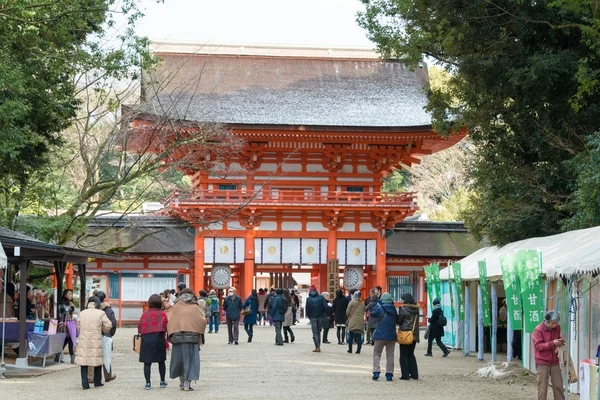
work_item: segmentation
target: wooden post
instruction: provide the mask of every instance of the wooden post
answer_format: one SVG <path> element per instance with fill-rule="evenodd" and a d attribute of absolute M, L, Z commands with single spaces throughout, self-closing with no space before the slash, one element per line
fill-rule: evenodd
<path fill-rule="evenodd" d="M 66 271 L 65 272 L 66 288 L 72 290 L 73 290 L 73 268 L 72 263 L 67 263 Z M 62 294 L 63 293 L 59 294 L 62 295 Z"/>
<path fill-rule="evenodd" d="M 204 239 L 201 228 L 198 226 L 194 226 L 194 241 L 195 247 L 194 262 L 193 281 L 191 282 L 192 290 L 197 296 L 199 291 L 205 289 L 204 268 Z"/>
<path fill-rule="evenodd" d="M 254 241 L 255 231 L 251 228 L 246 230 L 245 244 L 244 265 L 243 274 L 242 278 L 244 283 L 245 296 L 249 295 L 251 290 L 254 289 L 255 263 L 255 251 L 254 247 L 255 239 Z M 243 300 L 246 297 L 241 296 Z"/>
<path fill-rule="evenodd" d="M 507 319 L 507 362 L 511 362 L 513 358 L 513 353 L 512 342 L 514 337 L 514 333 L 510 320 L 510 315 Z"/>
<path fill-rule="evenodd" d="M 328 287 L 328 280 L 329 276 L 328 273 L 328 268 L 327 264 L 319 264 L 318 266 L 319 270 L 318 274 L 319 278 L 319 288 L 318 286 L 319 293 L 322 293 L 329 290 Z"/>
<path fill-rule="evenodd" d="M 388 290 L 387 268 L 386 263 L 386 240 L 379 235 L 376 241 L 376 279 L 377 285 L 375 286 L 380 286 L 382 288 L 382 292 L 387 292 Z"/>
<path fill-rule="evenodd" d="M 19 354 L 17 362 L 18 366 L 28 366 L 26 336 L 26 316 L 28 311 L 26 307 L 27 297 L 27 293 L 26 286 L 28 274 L 28 267 L 29 261 L 21 261 L 19 265 L 20 276 L 19 299 Z"/>

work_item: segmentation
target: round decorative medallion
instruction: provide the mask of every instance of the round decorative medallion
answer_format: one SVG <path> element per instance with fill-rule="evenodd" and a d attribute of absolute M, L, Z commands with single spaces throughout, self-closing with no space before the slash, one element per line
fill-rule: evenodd
<path fill-rule="evenodd" d="M 362 253 L 361 252 L 359 248 L 353 248 L 352 251 L 352 255 L 354 256 L 358 256 Z"/>
<path fill-rule="evenodd" d="M 363 267 L 353 266 L 346 266 L 344 269 L 344 275 L 343 279 L 344 287 L 349 290 L 350 289 L 355 289 L 359 290 L 362 289 L 364 282 L 364 274 Z"/>
<path fill-rule="evenodd" d="M 229 252 L 229 248 L 226 246 L 222 246 L 220 249 L 220 253 L 224 255 L 228 254 Z"/>
<path fill-rule="evenodd" d="M 311 246 L 310 246 L 305 249 L 306 254 L 311 255 L 313 255 L 315 253 L 315 249 Z"/>
<path fill-rule="evenodd" d="M 216 266 L 212 268 L 211 276 L 213 287 L 219 289 L 228 288 L 230 285 L 231 271 L 229 266 Z"/>
<path fill-rule="evenodd" d="M 277 253 L 277 249 L 273 246 L 270 246 L 267 250 L 267 252 L 271 255 L 273 255 Z"/>

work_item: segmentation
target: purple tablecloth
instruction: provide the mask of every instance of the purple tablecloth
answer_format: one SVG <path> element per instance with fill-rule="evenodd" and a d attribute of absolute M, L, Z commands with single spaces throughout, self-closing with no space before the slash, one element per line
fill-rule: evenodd
<path fill-rule="evenodd" d="M 15 342 L 19 340 L 19 321 L 6 321 L 5 332 L 5 342 Z M 34 321 L 26 321 L 26 332 L 32 332 L 34 325 Z M 2 337 L 2 322 L 0 319 L 0 340 Z"/>
<path fill-rule="evenodd" d="M 27 332 L 28 348 L 28 356 L 42 357 L 46 355 L 61 353 L 63 350 L 66 337 L 66 333 L 60 333 L 52 334 Z"/>

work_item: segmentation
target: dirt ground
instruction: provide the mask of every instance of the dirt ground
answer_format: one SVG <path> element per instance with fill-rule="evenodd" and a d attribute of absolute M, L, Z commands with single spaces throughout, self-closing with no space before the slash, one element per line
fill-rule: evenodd
<path fill-rule="evenodd" d="M 420 380 L 399 381 L 398 347 L 395 356 L 396 361 L 394 381 L 386 382 L 383 376 L 377 381 L 371 381 L 372 363 L 372 346 L 363 346 L 362 354 L 348 354 L 347 347 L 336 344 L 335 331 L 330 332 L 331 344 L 322 344 L 322 353 L 313 353 L 311 330 L 303 323 L 293 328 L 296 333 L 296 341 L 282 347 L 274 345 L 274 329 L 267 326 L 255 327 L 254 343 L 246 343 L 247 337 L 240 326 L 240 345 L 228 345 L 226 327 L 222 326 L 218 334 L 206 334 L 206 344 L 201 351 L 201 379 L 192 386 L 197 390 L 181 394 L 176 380 L 168 379 L 168 363 L 167 370 L 168 389 L 158 389 L 158 369 L 154 365 L 152 373 L 152 390 L 144 391 L 143 365 L 138 362 L 137 355 L 131 349 L 131 339 L 136 331 L 130 328 L 119 329 L 115 338 L 113 366 L 117 379 L 102 387 L 83 392 L 81 388 L 79 367 L 54 371 L 52 366 L 47 367 L 47 375 L 28 377 L 21 377 L 9 372 L 8 378 L 0 381 L 0 399 L 18 399 L 35 393 L 49 399 L 67 399 L 74 395 L 79 399 L 163 399 L 167 396 L 179 395 L 197 398 L 242 399 L 263 399 L 313 396 L 330 399 L 367 398 L 379 397 L 383 398 L 442 399 L 448 400 L 493 399 L 512 400 L 537 398 L 535 379 L 516 362 L 508 365 L 501 360 L 491 369 L 488 361 L 478 361 L 475 354 L 465 358 L 460 351 L 453 352 L 446 358 L 442 358 L 440 350 L 434 347 L 434 357 L 424 357 L 425 343 L 419 344 L 416 353 Z M 476 372 L 483 368 L 482 372 L 506 372 L 498 377 L 481 376 Z M 569 399 L 579 399 L 572 395 Z"/>

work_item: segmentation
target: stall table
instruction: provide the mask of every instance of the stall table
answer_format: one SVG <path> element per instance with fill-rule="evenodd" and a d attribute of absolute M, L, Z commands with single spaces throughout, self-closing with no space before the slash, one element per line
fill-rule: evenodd
<path fill-rule="evenodd" d="M 49 355 L 54 355 L 59 354 L 59 363 L 62 359 L 65 339 L 66 339 L 66 333 L 58 333 L 50 334 L 46 332 L 42 333 L 27 332 L 28 350 L 28 356 L 39 357 L 43 357 L 43 367 L 45 367 L 46 361 L 46 357 Z"/>
<path fill-rule="evenodd" d="M 4 338 L 5 342 L 19 342 L 19 320 L 7 320 L 5 327 L 5 334 Z M 32 332 L 33 330 L 35 321 L 26 321 L 26 332 Z M 2 319 L 0 319 L 0 341 L 2 338 Z"/>
<path fill-rule="evenodd" d="M 583 360 L 580 364 L 580 372 L 579 376 L 580 382 L 580 400 L 596 400 L 597 396 L 599 368 L 596 364 L 596 360 Z"/>

